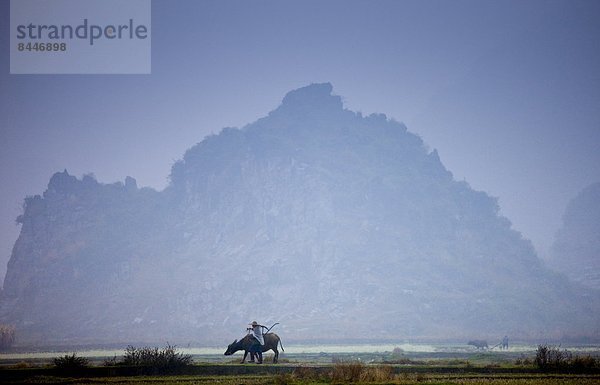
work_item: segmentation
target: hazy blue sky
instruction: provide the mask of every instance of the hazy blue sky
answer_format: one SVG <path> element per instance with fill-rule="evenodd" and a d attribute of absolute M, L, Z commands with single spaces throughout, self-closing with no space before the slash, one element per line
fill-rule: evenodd
<path fill-rule="evenodd" d="M 422 136 L 431 148 L 437 148 L 443 163 L 460 179 L 499 198 L 502 212 L 542 253 L 549 247 L 567 202 L 585 186 L 600 179 L 600 1 L 187 1 L 165 0 L 152 2 L 152 75 L 9 75 L 9 0 L 0 0 L 0 44 L 2 51 L 0 80 L 0 275 L 4 270 L 19 229 L 14 223 L 26 195 L 42 194 L 52 173 L 66 169 L 73 174 L 94 173 L 100 182 L 122 181 L 128 174 L 136 178 L 139 185 L 164 189 L 171 164 L 206 135 L 227 126 L 241 126 L 267 114 L 277 106 L 286 92 L 313 82 L 331 82 L 347 108 L 365 113 L 381 112 L 407 124 L 409 130 Z"/>

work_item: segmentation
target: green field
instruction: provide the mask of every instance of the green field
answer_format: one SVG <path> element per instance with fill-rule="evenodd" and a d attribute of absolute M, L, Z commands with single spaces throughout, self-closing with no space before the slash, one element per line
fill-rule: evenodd
<path fill-rule="evenodd" d="M 312 353 L 301 352 L 287 353 L 280 358 L 280 363 L 276 365 L 270 363 L 271 355 L 265 357 L 266 364 L 240 364 L 241 354 L 228 357 L 215 354 L 193 355 L 193 365 L 180 368 L 173 372 L 160 375 L 155 367 L 106 366 L 108 357 L 91 356 L 87 367 L 58 369 L 52 364 L 53 360 L 43 355 L 34 356 L 24 359 L 0 359 L 0 383 L 5 384 L 229 384 L 343 384 L 347 383 L 366 384 L 557 384 L 600 384 L 600 368 L 596 367 L 582 369 L 564 368 L 560 370 L 543 371 L 534 364 L 532 354 L 519 351 L 506 352 L 484 351 L 462 351 L 448 349 L 444 351 L 426 352 L 412 352 L 396 351 L 392 352 Z"/>

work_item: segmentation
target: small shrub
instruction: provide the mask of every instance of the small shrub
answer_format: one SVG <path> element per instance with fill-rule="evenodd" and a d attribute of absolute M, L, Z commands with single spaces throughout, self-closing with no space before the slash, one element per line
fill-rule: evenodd
<path fill-rule="evenodd" d="M 184 367 L 192 364 L 192 356 L 177 351 L 176 347 L 168 344 L 164 349 L 147 347 L 137 348 L 132 346 L 128 346 L 125 351 L 123 361 L 119 362 L 119 365 L 148 368 L 157 373 L 169 373 L 174 372 Z"/>
<path fill-rule="evenodd" d="M 75 353 L 70 354 L 72 355 L 67 354 L 63 356 L 54 358 L 53 361 L 55 367 L 59 369 L 63 369 L 67 370 L 78 369 L 84 368 L 89 366 L 89 360 L 84 357 L 78 357 Z"/>
<path fill-rule="evenodd" d="M 590 356 L 573 356 L 568 350 L 561 350 L 557 347 L 545 345 L 539 345 L 536 354 L 534 361 L 535 365 L 542 370 L 577 371 L 584 371 L 595 368 L 600 367 L 600 363 L 598 359 Z"/>
<path fill-rule="evenodd" d="M 571 354 L 566 350 L 561 350 L 557 347 L 548 345 L 539 345 L 537 349 L 536 354 L 534 361 L 537 367 L 543 370 L 555 369 L 559 369 L 565 367 L 571 358 Z"/>
<path fill-rule="evenodd" d="M 594 357 L 588 355 L 586 356 L 575 356 L 570 363 L 570 367 L 578 371 L 584 371 L 588 369 L 596 368 L 600 367 L 600 360 Z"/>

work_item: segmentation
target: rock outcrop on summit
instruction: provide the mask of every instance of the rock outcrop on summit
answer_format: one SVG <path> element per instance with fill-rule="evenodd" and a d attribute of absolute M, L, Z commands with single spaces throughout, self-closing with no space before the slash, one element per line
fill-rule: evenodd
<path fill-rule="evenodd" d="M 226 128 L 194 145 L 172 168 L 169 186 L 163 191 L 140 189 L 131 177 L 124 183 L 102 184 L 88 176 L 78 179 L 65 172 L 54 174 L 44 195 L 26 198 L 23 215 L 17 219 L 23 225 L 11 257 L 0 304 L 0 322 L 15 324 L 21 343 L 103 343 L 141 341 L 183 343 L 218 343 L 238 337 L 246 321 L 278 322 L 287 340 L 354 340 L 493 338 L 507 334 L 517 338 L 598 336 L 599 299 L 544 267 L 529 241 L 511 227 L 509 220 L 500 216 L 497 200 L 453 178 L 438 156 L 404 126 L 380 113 L 367 116 L 344 109 L 341 98 L 333 94 L 331 84 L 315 84 L 289 92 L 280 106 L 265 117 L 242 128 Z"/>

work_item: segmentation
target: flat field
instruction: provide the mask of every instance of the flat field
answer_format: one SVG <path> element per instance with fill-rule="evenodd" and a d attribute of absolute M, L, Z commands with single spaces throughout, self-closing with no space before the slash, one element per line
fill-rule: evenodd
<path fill-rule="evenodd" d="M 260 385 L 265 384 L 394 384 L 512 384 L 542 385 L 600 384 L 600 368 L 596 367 L 582 370 L 541 371 L 534 363 L 535 352 L 533 348 L 515 347 L 507 351 L 484 351 L 461 347 L 443 346 L 428 348 L 403 349 L 399 347 L 361 348 L 352 347 L 347 349 L 326 347 L 314 348 L 290 346 L 280 357 L 280 364 L 272 364 L 272 355 L 265 355 L 265 364 L 240 364 L 241 353 L 227 357 L 217 350 L 209 352 L 181 349 L 193 357 L 193 365 L 178 369 L 176 373 L 158 375 L 153 368 L 143 368 L 107 365 L 118 351 L 81 351 L 76 354 L 89 360 L 89 367 L 73 369 L 58 369 L 52 365 L 52 358 L 63 355 L 65 351 L 43 352 L 21 355 L 0 355 L 0 384 L 183 384 L 236 384 Z M 572 350 L 598 358 L 600 352 L 597 348 L 586 347 Z"/>
<path fill-rule="evenodd" d="M 12 376 L 3 371 L 0 383 L 8 385 L 17 384 L 148 384 L 156 385 L 169 384 L 191 385 L 196 384 L 212 384 L 235 385 L 239 384 L 258 385 L 273 384 L 277 385 L 290 384 L 344 384 L 348 383 L 361 384 L 477 384 L 518 385 L 600 384 L 600 375 L 596 374 L 525 373 L 508 373 L 492 371 L 484 373 L 478 373 L 467 370 L 450 371 L 442 373 L 420 369 L 414 372 L 410 367 L 399 368 L 366 365 L 359 371 L 351 370 L 346 373 L 333 365 L 325 370 L 318 370 L 305 366 L 293 368 L 286 366 L 286 370 L 272 370 L 267 365 L 260 373 L 250 374 L 239 374 L 237 369 L 228 375 L 226 367 L 221 374 L 133 375 L 95 376 L 83 373 L 72 374 L 46 373 Z"/>

